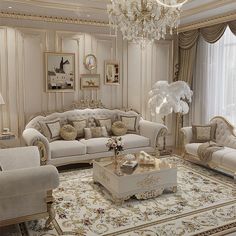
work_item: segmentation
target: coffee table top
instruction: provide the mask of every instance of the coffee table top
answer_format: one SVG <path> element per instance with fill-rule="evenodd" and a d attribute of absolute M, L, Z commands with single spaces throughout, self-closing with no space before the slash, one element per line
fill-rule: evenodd
<path fill-rule="evenodd" d="M 138 165 L 134 170 L 132 173 L 129 173 L 122 171 L 122 176 L 133 175 L 141 174 L 144 173 L 149 172 L 153 172 L 165 170 L 170 169 L 175 169 L 177 168 L 176 165 L 171 164 L 166 162 L 166 161 L 159 159 L 155 159 L 155 165 L 150 165 L 138 164 Z M 111 157 L 109 158 L 105 158 L 101 159 L 98 161 L 95 160 L 94 162 L 95 162 L 102 167 L 106 169 L 106 171 L 108 171 L 114 174 L 115 168 Z M 121 165 L 124 161 L 121 157 L 120 164 Z"/>

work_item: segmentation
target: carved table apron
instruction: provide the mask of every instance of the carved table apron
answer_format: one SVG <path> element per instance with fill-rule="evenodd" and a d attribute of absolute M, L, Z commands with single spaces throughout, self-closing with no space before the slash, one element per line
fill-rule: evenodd
<path fill-rule="evenodd" d="M 159 167 L 160 160 L 157 160 L 156 166 L 149 167 L 145 166 L 138 166 L 132 174 L 125 174 L 125 173 L 121 176 L 116 175 L 113 170 L 114 167 L 112 163 L 94 161 L 93 166 L 93 176 L 94 182 L 102 185 L 111 193 L 114 203 L 121 203 L 125 200 L 127 200 L 134 195 L 138 199 L 145 199 L 152 198 L 156 197 L 160 195 L 165 191 L 177 192 L 177 167 L 170 164 L 168 164 L 164 167 Z"/>

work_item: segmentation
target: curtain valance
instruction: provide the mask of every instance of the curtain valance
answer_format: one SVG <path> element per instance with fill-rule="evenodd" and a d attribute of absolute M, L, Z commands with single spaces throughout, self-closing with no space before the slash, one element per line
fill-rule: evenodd
<path fill-rule="evenodd" d="M 223 23 L 219 24 L 208 27 L 202 28 L 197 30 L 193 30 L 185 32 L 179 34 L 179 47 L 186 50 L 189 49 L 193 47 L 196 42 L 197 44 L 198 39 L 200 35 L 209 43 L 214 43 L 216 42 L 221 38 L 225 31 L 227 27 L 227 25 L 236 36 L 236 21 L 231 21 L 233 22 Z"/>

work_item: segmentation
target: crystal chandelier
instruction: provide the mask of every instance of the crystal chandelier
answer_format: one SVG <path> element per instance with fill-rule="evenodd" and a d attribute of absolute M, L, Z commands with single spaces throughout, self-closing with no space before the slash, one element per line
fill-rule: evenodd
<path fill-rule="evenodd" d="M 107 7 L 109 18 L 109 22 L 112 28 L 118 29 L 122 32 L 123 38 L 132 41 L 142 43 L 145 41 L 149 41 L 160 40 L 161 38 L 165 39 L 165 35 L 168 33 L 172 34 L 174 29 L 178 26 L 179 22 L 181 7 L 187 0 L 122 0 L 111 0 L 111 3 Z"/>

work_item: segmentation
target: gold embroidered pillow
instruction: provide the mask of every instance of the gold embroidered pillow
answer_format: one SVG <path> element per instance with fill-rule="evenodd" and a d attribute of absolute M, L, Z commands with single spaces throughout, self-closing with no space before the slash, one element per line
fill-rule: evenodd
<path fill-rule="evenodd" d="M 75 140 L 77 136 L 77 132 L 75 128 L 71 125 L 65 125 L 61 128 L 60 132 L 60 136 L 63 137 L 61 138 L 68 141 L 73 140 Z"/>
<path fill-rule="evenodd" d="M 84 128 L 85 135 L 85 139 L 97 138 L 102 137 L 108 137 L 108 135 L 107 131 L 105 127 L 93 127 L 89 128 Z"/>
<path fill-rule="evenodd" d="M 108 130 L 106 131 L 110 134 L 111 133 L 112 121 L 110 118 L 103 118 L 105 119 L 99 118 L 101 119 L 96 119 L 97 123 L 98 126 L 103 127 L 103 126 Z"/>
<path fill-rule="evenodd" d="M 88 127 L 87 126 L 87 120 L 85 119 L 81 120 L 69 120 L 69 123 L 76 129 L 77 133 L 77 138 L 83 138 L 84 136 L 84 128 Z"/>
<path fill-rule="evenodd" d="M 61 123 L 59 118 L 49 121 L 41 121 L 39 122 L 41 126 L 43 135 L 50 141 L 48 142 L 51 142 L 60 139 L 60 135 Z"/>
<path fill-rule="evenodd" d="M 112 133 L 116 136 L 121 136 L 126 134 L 127 132 L 127 128 L 124 122 L 120 121 L 117 121 L 113 123 L 112 128 Z"/>
<path fill-rule="evenodd" d="M 193 140 L 191 141 L 194 143 L 202 143 L 210 141 L 215 141 L 216 124 L 210 124 L 208 125 L 192 125 Z"/>
<path fill-rule="evenodd" d="M 130 133 L 136 133 L 137 131 L 137 116 L 129 116 L 121 115 L 120 118 L 120 120 L 124 123 L 127 128 L 127 132 Z"/>

